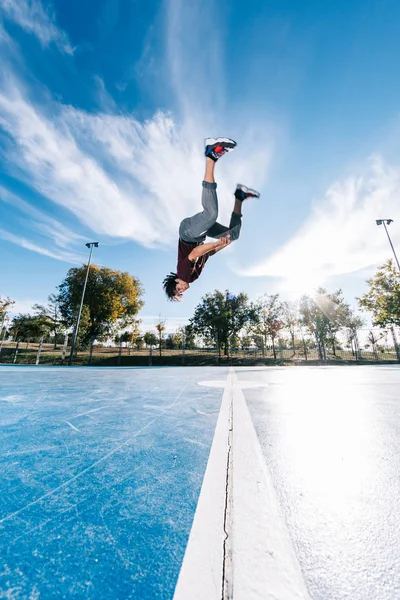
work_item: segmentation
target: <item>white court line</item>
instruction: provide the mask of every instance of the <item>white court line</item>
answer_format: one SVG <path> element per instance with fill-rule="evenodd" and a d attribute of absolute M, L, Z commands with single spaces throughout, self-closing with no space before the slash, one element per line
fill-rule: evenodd
<path fill-rule="evenodd" d="M 224 391 L 219 415 L 209 458 L 189 539 L 174 596 L 174 600 L 221 600 L 224 544 L 225 535 L 224 528 L 224 522 L 226 495 L 226 484 L 229 432 L 229 416 L 232 393 L 228 385 Z"/>
<path fill-rule="evenodd" d="M 244 397 L 233 368 L 231 369 L 224 392 L 219 417 L 189 540 L 173 600 L 279 600 L 311 600 L 283 518 L 269 472 Z M 224 531 L 224 522 L 227 529 L 227 536 Z"/>
<path fill-rule="evenodd" d="M 233 391 L 234 422 L 233 431 L 232 530 L 233 596 L 235 600 L 303 600 L 310 598 L 304 580 L 279 504 L 268 468 L 241 388 L 236 384 L 237 378 L 232 368 L 230 377 L 234 380 Z"/>

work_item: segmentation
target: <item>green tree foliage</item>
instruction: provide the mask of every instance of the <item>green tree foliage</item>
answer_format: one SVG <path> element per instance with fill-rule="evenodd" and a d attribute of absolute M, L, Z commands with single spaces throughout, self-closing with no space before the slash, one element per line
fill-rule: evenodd
<path fill-rule="evenodd" d="M 211 338 L 218 342 L 218 351 L 222 345 L 226 356 L 229 352 L 229 339 L 231 335 L 239 333 L 247 324 L 256 322 L 257 318 L 257 310 L 248 300 L 248 296 L 243 293 L 233 296 L 227 291 L 224 293 L 216 289 L 213 293 L 206 294 L 196 308 L 190 323 L 193 333 L 199 335 L 203 338 Z"/>
<path fill-rule="evenodd" d="M 121 328 L 126 327 L 133 323 L 137 314 L 143 305 L 142 297 L 143 291 L 140 281 L 129 274 L 93 265 L 90 268 L 79 332 L 79 340 L 81 345 L 88 345 L 94 338 L 99 340 L 113 333 L 117 326 Z M 68 326 L 74 326 L 81 298 L 87 268 L 84 264 L 82 267 L 69 269 L 66 277 L 59 287 L 59 293 L 57 297 L 62 317 Z"/>
<path fill-rule="evenodd" d="M 296 341 L 296 334 L 298 327 L 299 323 L 299 319 L 298 304 L 295 302 L 289 302 L 287 301 L 282 303 L 283 309 L 283 315 L 284 327 L 288 332 L 290 336 L 290 340 L 292 349 L 295 355 Z"/>
<path fill-rule="evenodd" d="M 267 344 L 268 338 L 271 339 L 274 357 L 276 360 L 276 351 L 275 342 L 278 335 L 284 324 L 283 320 L 284 308 L 283 304 L 279 301 L 279 294 L 268 295 L 266 294 L 258 300 L 256 305 L 257 313 L 257 323 L 254 329 L 255 334 L 262 337 L 262 347 L 264 355 Z"/>
<path fill-rule="evenodd" d="M 33 308 L 35 315 L 48 321 L 49 325 L 49 330 L 50 334 L 54 337 L 54 349 L 58 348 L 57 347 L 57 338 L 60 333 L 64 332 L 65 328 L 63 326 L 61 314 L 59 304 L 58 298 L 56 294 L 52 294 L 48 296 L 48 305 L 34 304 L 32 308 Z"/>
<path fill-rule="evenodd" d="M 171 333 L 167 335 L 167 336 L 165 339 L 165 346 L 167 350 L 172 350 L 178 347 L 179 347 L 176 343 L 174 334 Z"/>
<path fill-rule="evenodd" d="M 182 335 L 184 339 L 184 344 L 186 349 L 195 349 L 196 347 L 196 338 L 195 340 L 196 335 L 194 330 L 191 324 L 188 324 L 179 328 L 178 329 L 179 335 Z"/>
<path fill-rule="evenodd" d="M 177 328 L 170 341 L 171 348 L 180 349 L 184 346 L 185 349 L 193 349 L 196 347 L 195 334 L 191 325 L 185 325 Z"/>
<path fill-rule="evenodd" d="M 38 342 L 42 336 L 48 335 L 52 327 L 51 321 L 46 317 L 40 315 L 20 314 L 13 318 L 9 331 L 15 340 Z"/>
<path fill-rule="evenodd" d="M 378 268 L 377 272 L 371 279 L 367 280 L 368 290 L 362 297 L 358 299 L 361 309 L 372 313 L 373 320 L 373 324 L 380 327 L 395 326 L 400 326 L 400 272 L 396 267 L 393 260 L 389 260 L 385 264 Z"/>
<path fill-rule="evenodd" d="M 162 320 L 160 316 L 159 321 L 155 326 L 155 327 L 158 333 L 159 351 L 160 357 L 162 353 L 162 350 L 163 336 L 166 329 L 165 320 Z"/>
<path fill-rule="evenodd" d="M 155 334 L 155 333 L 147 331 L 145 333 L 143 337 L 144 343 L 145 343 L 147 347 L 152 347 L 157 345 L 158 340 L 156 335 Z"/>
<path fill-rule="evenodd" d="M 319 288 L 313 298 L 309 296 L 305 295 L 300 299 L 299 308 L 299 321 L 315 339 L 320 360 L 326 360 L 327 344 L 331 345 L 332 352 L 335 356 L 337 341 L 337 334 L 340 329 L 350 323 L 352 314 L 349 305 L 345 303 L 341 289 L 335 292 L 330 294 L 323 288 Z M 353 317 L 353 326 L 355 322 Z"/>

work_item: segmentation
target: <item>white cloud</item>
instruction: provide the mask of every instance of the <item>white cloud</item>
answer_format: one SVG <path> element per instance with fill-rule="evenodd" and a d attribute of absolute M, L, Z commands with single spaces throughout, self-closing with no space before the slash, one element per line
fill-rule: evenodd
<path fill-rule="evenodd" d="M 62 249 L 69 249 L 77 243 L 81 243 L 86 239 L 82 236 L 72 231 L 55 219 L 45 214 L 27 202 L 23 200 L 0 185 L 0 200 L 18 210 L 25 216 L 25 222 L 29 224 L 30 228 L 35 230 L 40 234 L 52 240 L 56 246 Z"/>
<path fill-rule="evenodd" d="M 171 115 L 159 112 L 142 124 L 131 115 L 92 114 L 60 104 L 51 104 L 44 111 L 29 103 L 27 94 L 18 82 L 8 80 L 0 94 L 0 125 L 13 140 L 13 145 L 7 149 L 8 159 L 18 171 L 18 176 L 44 196 L 72 212 L 85 225 L 100 235 L 130 239 L 147 246 L 175 243 L 179 223 L 181 219 L 200 210 L 201 181 L 203 174 L 203 159 L 202 133 L 196 130 L 192 123 L 177 124 Z M 223 159 L 236 175 L 234 180 L 224 166 L 220 171 L 219 180 L 222 216 L 226 221 L 232 206 L 222 201 L 224 197 L 231 197 L 239 173 L 252 174 L 261 181 L 269 158 L 270 149 L 266 145 L 264 150 L 249 152 L 237 162 L 229 157 Z M 249 138 L 248 147 L 258 147 Z"/>
<path fill-rule="evenodd" d="M 73 49 L 69 43 L 67 35 L 56 26 L 54 15 L 45 10 L 43 6 L 39 0 L 0 0 L 0 7 L 7 18 L 13 21 L 28 32 L 36 36 L 43 47 L 48 47 L 51 43 L 55 43 L 60 50 L 68 54 L 73 54 Z"/>
<path fill-rule="evenodd" d="M 0 238 L 1 238 L 14 244 L 18 245 L 23 248 L 40 254 L 46 256 L 67 262 L 79 263 L 83 262 L 80 256 L 70 252 L 62 252 L 52 251 L 42 247 L 21 236 L 13 234 L 1 228 L 0 229 Z"/>
<path fill-rule="evenodd" d="M 36 300 L 24 299 L 26 300 L 17 299 L 14 304 L 9 307 L 8 311 L 8 315 L 10 319 L 11 319 L 18 314 L 24 314 L 32 312 L 32 308 L 34 304 L 46 304 L 47 300 L 45 299 Z"/>
<path fill-rule="evenodd" d="M 325 280 L 330 277 L 355 272 L 375 266 L 393 257 L 384 229 L 376 226 L 375 220 L 381 218 L 393 218 L 395 222 L 390 231 L 394 243 L 400 246 L 400 213 L 399 208 L 400 186 L 400 167 L 394 167 L 387 164 L 382 157 L 374 156 L 369 160 L 364 172 L 340 182 L 334 183 L 328 190 L 324 198 L 315 202 L 310 216 L 295 235 L 276 252 L 265 260 L 242 273 L 251 276 L 273 276 L 299 281 L 303 279 L 317 283 Z M 281 231 L 284 233 L 284 223 Z"/>
<path fill-rule="evenodd" d="M 216 129 L 214 119 L 218 119 L 217 96 L 222 101 L 221 63 L 216 47 L 209 45 L 205 48 L 200 35 L 190 34 L 189 23 L 202 17 L 202 34 L 211 22 L 200 2 L 183 10 L 181 0 L 170 0 L 165 39 L 170 40 L 179 30 L 193 48 L 202 49 L 201 56 L 196 50 L 189 61 L 178 43 L 169 43 L 168 59 L 165 72 L 173 74 L 175 92 L 183 117 L 159 111 L 145 121 L 140 121 L 131 114 L 122 114 L 110 99 L 101 80 L 96 79 L 105 112 L 91 113 L 49 100 L 44 105 L 31 101 L 32 94 L 12 72 L 5 58 L 0 63 L 0 126 L 7 134 L 4 151 L 11 174 L 54 203 L 71 212 L 84 227 L 91 230 L 103 240 L 107 237 L 131 240 L 148 247 L 176 244 L 179 223 L 183 218 L 200 211 L 201 183 L 204 171 L 203 140 L 206 135 L 232 135 L 230 131 L 221 131 L 221 122 Z M 236 131 L 240 131 L 239 149 L 217 165 L 217 175 L 220 204 L 220 221 L 228 222 L 232 206 L 232 195 L 236 182 L 241 181 L 255 187 L 261 187 L 267 174 L 271 155 L 270 132 L 263 122 L 254 122 L 252 129 L 246 122 L 241 128 L 235 119 Z M 63 39 L 57 37 L 54 21 L 36 1 L 0 0 L 0 4 L 10 17 L 29 29 L 29 23 L 44 44 Z M 69 232 L 33 213 L 32 228 L 50 237 L 61 248 L 70 247 L 74 240 Z M 199 72 L 198 64 L 214 64 L 211 72 L 208 67 Z M 187 75 L 190 70 L 192 74 L 190 91 L 187 83 Z M 47 34 L 39 27 L 38 23 L 47 23 Z M 50 98 L 46 89 L 41 98 Z M 260 134 L 264 140 L 261 148 L 259 142 Z M 37 244 L 42 250 L 47 244 Z"/>

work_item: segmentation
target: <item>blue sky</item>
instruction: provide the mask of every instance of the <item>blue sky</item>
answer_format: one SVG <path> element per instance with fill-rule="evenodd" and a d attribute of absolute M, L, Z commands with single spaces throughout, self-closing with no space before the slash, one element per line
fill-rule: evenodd
<path fill-rule="evenodd" d="M 349 303 L 365 289 L 365 280 L 391 253 L 383 232 L 376 227 L 375 218 L 391 217 L 393 242 L 400 248 L 400 187 L 399 138 L 400 81 L 398 73 L 400 6 L 396 0 L 304 1 L 179 0 L 136 2 L 129 0 L 0 0 L 0 294 L 15 298 L 17 310 L 27 311 L 34 302 L 44 302 L 70 268 L 85 261 L 85 241 L 100 241 L 94 262 L 133 273 L 145 285 L 145 306 L 141 315 L 145 328 L 160 314 L 167 319 L 169 330 L 190 316 L 203 294 L 216 288 L 248 292 L 253 299 L 264 293 L 280 292 L 285 300 L 323 284 L 331 290 L 342 287 Z M 203 164 L 203 138 L 218 135 L 234 137 L 239 147 L 217 164 L 221 222 L 228 220 L 237 181 L 261 190 L 261 199 L 245 204 L 241 239 L 209 261 L 202 276 L 185 295 L 182 303 L 167 303 L 161 288 L 162 278 L 176 266 L 177 229 L 181 219 L 199 210 Z"/>

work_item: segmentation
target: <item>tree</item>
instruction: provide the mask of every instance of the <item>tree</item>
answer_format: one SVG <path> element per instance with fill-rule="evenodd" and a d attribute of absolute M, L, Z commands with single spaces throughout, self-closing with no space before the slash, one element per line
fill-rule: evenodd
<path fill-rule="evenodd" d="M 333 354 L 336 354 L 337 332 L 349 322 L 350 307 L 345 303 L 342 292 L 339 288 L 336 292 L 329 294 L 325 288 L 319 288 L 313 299 L 309 296 L 305 295 L 300 299 L 299 310 L 299 323 L 304 326 L 315 339 L 319 357 L 320 360 L 326 360 L 326 351 L 327 343 L 331 345 Z"/>
<path fill-rule="evenodd" d="M 3 323 L 8 313 L 8 311 L 9 307 L 16 303 L 14 301 L 7 297 L 8 298 L 2 298 L 0 295 L 0 321 L 3 325 Z"/>
<path fill-rule="evenodd" d="M 253 331 L 258 335 L 262 336 L 263 343 L 262 347 L 263 351 L 263 356 L 265 356 L 265 349 L 267 345 L 267 340 L 270 336 L 272 344 L 274 358 L 276 361 L 276 355 L 275 340 L 283 326 L 283 318 L 284 308 L 279 299 L 279 294 L 269 295 L 266 294 L 259 299 L 256 306 L 257 308 L 257 323 Z"/>
<path fill-rule="evenodd" d="M 35 312 L 36 316 L 46 319 L 49 323 L 49 330 L 50 334 L 54 337 L 54 349 L 58 348 L 57 347 L 57 337 L 62 329 L 62 323 L 59 303 L 58 298 L 55 293 L 48 296 L 48 306 L 38 304 L 34 304 L 32 308 Z"/>
<path fill-rule="evenodd" d="M 126 344 L 129 348 L 129 354 L 130 356 L 130 351 L 134 344 L 137 344 L 137 341 L 140 336 L 140 327 L 141 319 L 134 319 L 129 329 L 124 331 L 118 338 L 118 343 L 121 342 Z"/>
<path fill-rule="evenodd" d="M 113 333 L 117 327 L 121 329 L 130 325 L 135 321 L 135 317 L 144 304 L 142 300 L 143 290 L 139 280 L 128 273 L 91 265 L 89 273 L 79 331 L 79 341 L 81 345 L 86 346 L 94 339 L 101 339 Z M 74 325 L 80 303 L 87 268 L 84 264 L 82 267 L 69 269 L 66 277 L 59 287 L 59 293 L 57 297 L 62 317 L 68 326 Z"/>
<path fill-rule="evenodd" d="M 216 289 L 213 293 L 206 294 L 195 309 L 194 315 L 190 320 L 190 325 L 194 334 L 197 334 L 204 338 L 211 338 L 215 340 L 219 351 L 221 346 L 223 346 L 225 355 L 229 355 L 229 337 L 234 334 L 238 334 L 247 323 L 255 323 L 257 319 L 257 312 L 255 307 L 249 303 L 247 295 L 243 293 L 234 296 L 227 291 L 224 293 Z"/>
<path fill-rule="evenodd" d="M 159 321 L 155 327 L 158 333 L 159 341 L 159 354 L 161 357 L 162 353 L 162 343 L 163 335 L 166 329 L 165 322 L 165 320 L 162 320 L 160 316 Z"/>
<path fill-rule="evenodd" d="M 367 280 L 368 290 L 362 297 L 357 299 L 362 310 L 368 311 L 372 312 L 373 324 L 383 328 L 389 326 L 400 326 L 400 273 L 396 267 L 393 260 L 388 260 L 385 264 L 379 267 L 376 273 L 371 279 Z"/>
<path fill-rule="evenodd" d="M 379 342 L 384 336 L 384 334 L 379 334 L 381 335 L 375 334 L 374 330 L 370 330 L 368 334 L 367 339 L 368 344 L 372 347 L 373 354 L 376 361 L 378 360 L 378 352 L 377 345 Z"/>
<path fill-rule="evenodd" d="M 41 338 L 49 333 L 52 325 L 49 319 L 39 315 L 19 314 L 13 318 L 9 331 L 16 341 L 18 340 L 38 342 Z"/>
<path fill-rule="evenodd" d="M 193 328 L 191 324 L 188 324 L 179 328 L 178 327 L 179 335 L 183 336 L 184 345 L 186 349 L 194 349 L 196 348 L 196 344 L 195 333 Z"/>
<path fill-rule="evenodd" d="M 165 345 L 166 349 L 171 350 L 172 350 L 179 346 L 178 345 L 176 342 L 175 335 L 171 333 L 166 337 L 165 341 Z"/>
<path fill-rule="evenodd" d="M 172 337 L 173 348 L 177 348 L 194 349 L 196 346 L 195 339 L 195 335 L 191 326 L 192 325 L 183 325 L 178 327 Z"/>
<path fill-rule="evenodd" d="M 144 343 L 145 343 L 147 347 L 152 347 L 156 345 L 157 343 L 157 336 L 152 332 L 146 331 L 143 337 Z"/>
<path fill-rule="evenodd" d="M 293 356 L 296 354 L 296 346 L 295 342 L 296 336 L 296 330 L 299 324 L 298 305 L 294 302 L 289 302 L 287 301 L 282 304 L 283 307 L 282 316 L 284 323 L 284 328 L 289 332 Z"/>
<path fill-rule="evenodd" d="M 358 331 L 362 328 L 364 324 L 364 320 L 359 316 L 355 315 L 353 311 L 350 311 L 346 319 L 345 326 L 347 330 L 347 337 L 348 343 L 351 347 L 353 356 L 354 354 L 357 359 L 360 355 L 360 347 L 358 335 Z"/>
<path fill-rule="evenodd" d="M 143 335 L 138 335 L 136 338 L 135 342 L 134 342 L 136 347 L 138 350 L 142 349 L 144 344 L 144 340 Z"/>
<path fill-rule="evenodd" d="M 397 358 L 400 362 L 400 350 L 397 341 L 394 326 L 400 326 L 400 272 L 396 267 L 393 260 L 389 259 L 383 266 L 379 267 L 375 275 L 367 281 L 369 289 L 362 297 L 358 299 L 361 309 L 372 312 L 373 324 L 382 328 L 389 327 L 391 331 L 396 352 Z"/>

